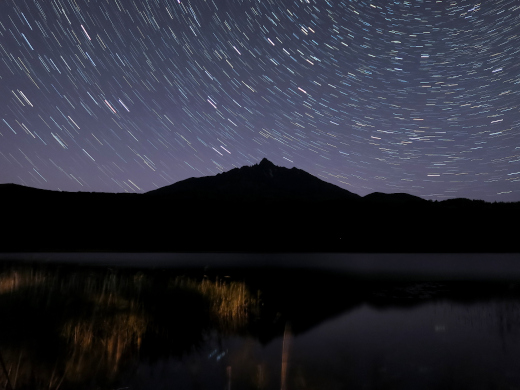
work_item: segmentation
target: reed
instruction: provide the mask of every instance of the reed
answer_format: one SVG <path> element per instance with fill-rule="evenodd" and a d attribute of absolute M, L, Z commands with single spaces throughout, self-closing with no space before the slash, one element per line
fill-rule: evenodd
<path fill-rule="evenodd" d="M 214 281 L 207 278 L 202 279 L 201 281 L 184 277 L 177 277 L 171 281 L 170 287 L 190 290 L 195 291 L 203 296 L 209 302 L 209 311 L 211 318 L 219 328 L 220 331 L 225 331 L 232 332 L 245 327 L 248 323 L 252 316 L 258 316 L 259 300 L 250 292 L 245 283 L 233 281 L 227 281 L 217 277 Z"/>
<path fill-rule="evenodd" d="M 27 388 L 57 390 L 71 389 L 94 378 L 104 378 L 107 387 L 121 370 L 137 362 L 144 344 L 168 351 L 188 351 L 214 329 L 223 335 L 246 331 L 251 320 L 258 315 L 259 300 L 243 282 L 221 279 L 198 278 L 153 272 L 147 273 L 105 269 L 16 266 L 4 266 L 0 270 L 0 312 L 9 313 L 8 320 L 0 322 L 0 347 L 6 370 L 18 388 Z"/>

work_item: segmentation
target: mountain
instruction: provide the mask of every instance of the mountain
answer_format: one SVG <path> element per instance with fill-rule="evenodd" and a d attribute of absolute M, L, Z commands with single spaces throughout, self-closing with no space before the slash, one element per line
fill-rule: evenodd
<path fill-rule="evenodd" d="M 46 194 L 54 193 L 55 191 L 34 188 L 16 184 L 10 183 L 0 184 L 0 197 L 13 197 L 31 195 L 37 197 Z"/>
<path fill-rule="evenodd" d="M 387 193 L 375 192 L 362 197 L 338 186 L 324 181 L 298 168 L 288 168 L 277 166 L 264 157 L 259 164 L 237 168 L 212 176 L 190 178 L 144 193 L 148 196 L 163 197 L 190 202 L 197 201 L 243 202 L 284 201 L 324 202 L 337 201 L 361 201 L 373 203 L 380 203 L 403 204 L 413 202 L 427 202 L 426 200 L 416 196 L 404 193 Z M 103 195 L 107 197 L 116 194 L 80 192 L 75 193 L 38 189 L 15 184 L 0 184 L 0 196 L 38 198 L 59 194 L 71 196 L 80 196 L 90 195 L 91 197 Z M 472 202 L 466 199 L 458 199 L 459 203 L 465 201 Z M 130 194 L 117 194 L 122 197 Z"/>
<path fill-rule="evenodd" d="M 249 202 L 266 200 L 275 201 L 293 200 L 304 201 L 319 201 L 360 200 L 360 196 L 318 178 L 300 169 L 295 168 L 291 169 L 275 165 L 264 157 L 259 164 L 237 168 L 216 175 L 197 178 L 190 178 L 156 190 L 149 191 L 146 195 L 174 196 L 178 199 L 195 200 L 210 200 L 243 201 Z"/>
<path fill-rule="evenodd" d="M 400 252 L 520 252 L 520 243 L 511 223 L 520 219 L 520 203 L 491 203 L 461 199 L 434 202 L 404 193 L 391 194 L 373 193 L 362 197 L 315 177 L 300 169 L 279 167 L 264 158 L 259 164 L 238 168 L 213 176 L 189 179 L 143 194 L 126 194 L 48 191 L 10 184 L 0 185 L 0 201 L 4 208 L 0 252 L 113 252 Z"/>

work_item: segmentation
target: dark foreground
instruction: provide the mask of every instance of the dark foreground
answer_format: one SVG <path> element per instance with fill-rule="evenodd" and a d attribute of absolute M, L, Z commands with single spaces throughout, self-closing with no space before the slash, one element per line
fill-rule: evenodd
<path fill-rule="evenodd" d="M 413 278 L 380 275 L 376 278 L 323 270 L 272 267 L 224 268 L 215 266 L 186 268 L 94 266 L 68 264 L 3 262 L 0 269 L 0 388 L 18 389 L 325 389 L 517 389 L 520 385 L 520 280 L 515 275 L 491 279 L 482 276 L 465 279 L 459 276 L 453 279 L 433 277 Z"/>

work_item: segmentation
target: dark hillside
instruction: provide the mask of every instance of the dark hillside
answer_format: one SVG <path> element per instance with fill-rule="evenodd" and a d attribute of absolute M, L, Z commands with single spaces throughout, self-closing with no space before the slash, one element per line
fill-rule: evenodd
<path fill-rule="evenodd" d="M 407 194 L 371 194 L 362 198 L 300 170 L 277 167 L 264 159 L 259 165 L 237 168 L 216 176 L 187 180 L 144 194 L 73 193 L 48 191 L 12 185 L 0 185 L 0 200 L 4 206 L 3 220 L 4 230 L 0 251 L 106 251 L 129 252 L 520 252 L 520 245 L 514 226 L 520 218 L 520 203 L 491 203 L 461 199 L 432 202 Z"/>
<path fill-rule="evenodd" d="M 177 183 L 148 192 L 147 195 L 174 195 L 180 198 L 192 200 L 236 200 L 248 202 L 262 200 L 280 201 L 285 200 L 320 201 L 360 199 L 360 196 L 317 178 L 302 170 L 295 168 L 290 169 L 277 166 L 264 158 L 258 165 L 246 166 L 212 176 L 186 179 Z"/>

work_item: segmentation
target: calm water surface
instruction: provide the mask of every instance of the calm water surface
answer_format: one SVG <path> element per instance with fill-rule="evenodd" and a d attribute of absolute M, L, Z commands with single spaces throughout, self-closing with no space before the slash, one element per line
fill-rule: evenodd
<path fill-rule="evenodd" d="M 239 255 L 201 256 L 197 261 L 172 263 L 145 255 L 133 258 L 104 255 L 90 262 L 69 256 L 54 258 L 49 254 L 47 258 L 4 259 L 0 267 L 0 389 L 359 389 L 520 389 L 520 279 L 515 255 L 491 258 L 449 255 L 435 259 L 425 255 L 392 257 L 357 257 L 343 263 L 333 256 L 302 255 L 303 265 L 297 262 L 298 255 L 287 256 L 283 264 L 266 257 L 252 256 L 247 267 L 238 266 Z"/>

